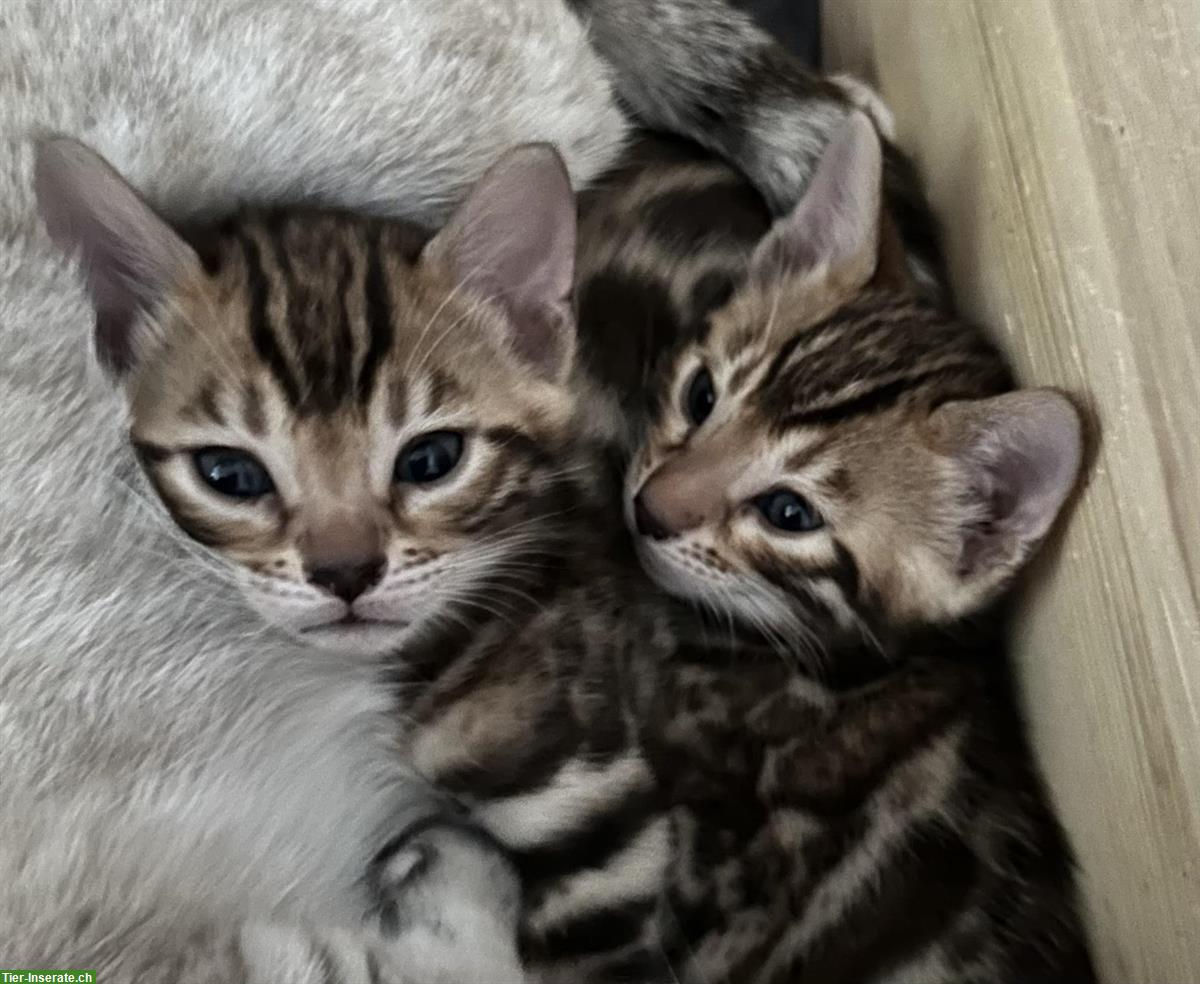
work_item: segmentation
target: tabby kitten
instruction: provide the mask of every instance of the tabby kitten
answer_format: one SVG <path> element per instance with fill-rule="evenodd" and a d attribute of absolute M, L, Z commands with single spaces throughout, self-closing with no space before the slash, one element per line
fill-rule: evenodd
<path fill-rule="evenodd" d="M 523 954 L 539 980 L 819 980 L 917 977 L 994 980 L 1084 966 L 1064 850 L 1008 711 L 977 661 L 961 660 L 935 615 L 917 613 L 879 649 L 826 595 L 824 569 L 791 570 L 796 620 L 806 632 L 780 659 L 773 628 L 725 633 L 650 588 L 633 565 L 608 504 L 615 496 L 573 418 L 590 413 L 571 388 L 574 203 L 562 164 L 545 147 L 517 151 L 491 170 L 445 228 L 433 239 L 401 223 L 301 211 L 242 216 L 190 247 L 129 193 L 97 224 L 87 181 L 60 187 L 61 237 L 90 251 L 101 353 L 129 394 L 130 430 L 151 480 L 181 526 L 235 564 L 249 595 L 267 616 L 331 652 L 377 654 L 396 690 L 404 731 L 400 751 L 515 857 L 524 877 Z M 926 458 L 950 493 L 911 499 L 912 520 L 932 529 L 954 520 L 941 510 L 961 492 L 985 548 L 993 529 L 1029 550 L 1055 515 L 1078 467 L 1074 416 L 1056 396 L 981 398 L 1002 386 L 998 358 L 976 334 L 927 313 L 922 323 L 951 366 L 977 366 L 926 441 Z M 831 148 L 811 193 L 764 247 L 793 302 L 824 297 L 828 315 L 855 292 L 874 252 L 880 157 L 858 124 Z M 847 522 L 874 473 L 871 459 L 848 464 Z M 872 322 L 866 339 L 912 326 L 918 306 L 906 298 L 892 321 Z M 1004 472 L 1003 494 L 978 502 L 985 479 L 1012 454 L 1030 466 Z M 859 583 L 903 598 L 925 573 L 900 567 L 890 584 Z M 716 541 L 699 548 L 706 563 L 734 575 L 738 558 Z M 1061 414 L 1047 436 L 1028 428 L 1025 402 Z M 834 673 L 808 674 L 804 641 L 818 643 Z M 651 440 L 680 411 L 665 403 L 651 418 Z M 117 181 L 104 164 L 74 147 L 78 166 Z M 132 287 L 151 318 L 120 318 Z M 747 309 L 753 282 L 712 318 Z M 668 452 L 648 443 L 635 475 Z M 979 569 L 1005 562 L 995 549 L 979 549 Z M 381 911 L 385 926 L 405 922 L 391 901 Z M 654 523 L 677 521 L 653 498 Z"/>
<path fill-rule="evenodd" d="M 411 790 L 375 782 L 388 763 L 388 730 L 376 722 L 386 695 L 367 677 L 370 655 L 391 645 L 386 610 L 372 623 L 325 629 L 378 559 L 371 530 L 355 529 L 348 573 L 331 538 L 307 533 L 301 550 L 329 590 L 294 579 L 301 545 L 273 539 L 269 517 L 215 505 L 181 455 L 154 465 L 156 480 L 200 538 L 252 526 L 229 550 L 257 564 L 282 562 L 282 579 L 254 576 L 239 563 L 210 583 L 204 550 L 188 549 L 148 498 L 103 386 L 86 379 L 91 362 L 72 341 L 84 308 L 34 222 L 27 143 L 0 145 L 3 335 L 5 439 L 0 495 L 6 515 L 0 589 L 19 599 L 0 626 L 0 671 L 15 718 L 0 770 L 17 789 L 53 791 L 53 800 L 9 796 L 0 812 L 0 937 L 22 940 L 23 954 L 75 955 L 74 962 L 122 979 L 190 976 L 236 977 L 208 929 L 250 911 L 346 922 L 360 907 L 360 862 Z M 790 204 L 854 91 L 812 78 L 727 0 L 573 0 L 598 48 L 618 67 L 610 79 L 583 43 L 583 33 L 557 0 L 345 5 L 221 2 L 184 8 L 161 1 L 92 14 L 93 5 L 56 1 L 5 5 L 1 19 L 23 55 L 0 65 L 1 88 L 23 94 L 0 104 L 5 133 L 59 131 L 100 141 L 175 216 L 212 216 L 240 201 L 277 202 L 308 198 L 439 222 L 504 142 L 552 138 L 582 182 L 618 157 L 629 129 L 610 92 L 614 85 L 641 116 L 705 140 L 748 172 L 774 203 Z M 118 191 L 113 208 L 90 202 L 109 221 L 58 230 L 68 247 L 92 240 L 92 288 L 100 309 L 100 352 L 127 391 L 169 324 L 128 325 L 196 262 L 147 227 Z M 322 472 L 305 468 L 299 477 L 267 471 L 297 536 L 333 509 Z M 336 661 L 289 651 L 286 637 L 245 616 L 228 582 L 242 577 L 261 608 L 308 640 L 329 639 Z M 224 488 L 253 489 L 263 476 L 223 444 L 209 444 L 205 474 Z M 416 605 L 439 603 L 413 585 L 390 584 Z M 210 408 L 199 380 L 188 377 L 202 422 Z M 292 508 L 302 487 L 316 489 L 311 510 Z M 78 692 L 94 713 L 81 717 L 64 694 Z M 205 342 L 169 339 L 181 359 Z M 264 357 L 253 345 L 238 367 L 248 369 Z M 243 395 L 253 425 L 259 393 Z M 214 441 L 239 437 L 214 426 Z M 276 426 L 264 399 L 262 425 Z"/>
<path fill-rule="evenodd" d="M 919 298 L 881 211 L 881 146 L 869 122 L 858 116 L 831 142 L 803 200 L 778 223 L 742 176 L 700 151 L 657 137 L 644 138 L 633 161 L 584 198 L 580 234 L 579 308 L 585 381 L 623 407 L 636 446 L 625 480 L 625 508 L 642 564 L 658 585 L 770 644 L 776 658 L 756 662 L 749 647 L 731 663 L 701 659 L 663 671 L 641 720 L 641 737 L 661 796 L 671 809 L 676 856 L 665 908 L 677 922 L 681 978 L 699 981 L 1088 981 L 1094 978 L 1077 909 L 1070 856 L 1023 737 L 1004 662 L 998 613 L 1006 589 L 1047 533 L 1077 478 L 1081 463 L 1080 419 L 1069 400 L 1050 390 L 1013 391 L 1008 367 L 983 334 Z"/>
<path fill-rule="evenodd" d="M 180 528 L 210 549 L 264 617 L 338 661 L 374 657 L 395 690 L 400 721 L 397 770 L 410 765 L 463 804 L 495 855 L 497 841 L 524 863 L 526 958 L 549 979 L 600 980 L 644 966 L 669 843 L 623 688 L 639 661 L 672 651 L 669 613 L 645 602 L 632 557 L 618 564 L 610 556 L 625 549 L 616 488 L 576 434 L 569 376 L 573 358 L 574 201 L 565 168 L 549 148 L 531 150 L 527 166 L 494 170 L 437 237 L 400 222 L 305 210 L 244 214 L 185 240 L 159 219 L 103 160 L 73 141 L 55 141 L 41 147 L 40 195 L 51 232 L 70 250 L 83 252 L 97 314 L 97 353 L 128 399 L 129 434 L 150 482 Z M 376 867 L 381 926 L 407 932 L 413 919 L 452 930 L 451 914 L 489 900 L 484 878 L 448 876 L 464 869 L 460 807 L 409 828 Z M 502 863 L 491 918 L 472 918 L 473 950 L 502 957 L 514 948 L 516 905 L 505 888 Z M 491 980 L 519 980 L 518 968 L 498 961 Z M 604 824 L 591 870 L 580 851 Z M 434 914 L 414 912 L 411 894 L 435 900 Z M 616 933 L 602 940 L 587 930 L 611 919 Z"/>

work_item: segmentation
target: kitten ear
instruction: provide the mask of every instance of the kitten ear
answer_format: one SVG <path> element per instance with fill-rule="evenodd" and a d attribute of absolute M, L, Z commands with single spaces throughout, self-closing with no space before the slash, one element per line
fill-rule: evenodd
<path fill-rule="evenodd" d="M 37 143 L 34 184 L 40 214 L 52 239 L 64 252 L 81 257 L 96 316 L 96 348 L 101 363 L 113 376 L 122 377 L 134 365 L 145 342 L 142 314 L 153 307 L 179 281 L 199 270 L 198 257 L 103 158 L 76 140 L 55 137 Z"/>
<path fill-rule="evenodd" d="M 851 112 L 840 129 L 830 140 L 802 198 L 789 214 L 778 221 L 754 251 L 749 274 L 761 282 L 771 282 L 783 276 L 810 273 L 830 276 L 848 289 L 858 288 L 869 280 L 875 268 L 878 256 L 882 176 L 882 149 L 876 130 L 865 114 L 858 110 Z"/>
<path fill-rule="evenodd" d="M 551 144 L 524 144 L 506 153 L 481 177 L 447 224 L 425 248 L 424 257 L 449 268 L 456 278 L 504 307 L 509 317 L 509 341 L 514 352 L 550 380 L 562 379 L 571 365 L 575 335 L 571 298 L 575 266 L 576 204 L 565 165 Z"/>
<path fill-rule="evenodd" d="M 958 532 L 961 546 L 956 575 L 980 600 L 1011 579 L 1046 535 L 1079 477 L 1083 452 L 1081 417 L 1072 403 L 1060 393 L 1044 389 L 1013 392 L 988 399 L 950 402 L 941 406 L 931 416 L 931 423 L 962 472 L 967 490 L 966 517 Z"/>

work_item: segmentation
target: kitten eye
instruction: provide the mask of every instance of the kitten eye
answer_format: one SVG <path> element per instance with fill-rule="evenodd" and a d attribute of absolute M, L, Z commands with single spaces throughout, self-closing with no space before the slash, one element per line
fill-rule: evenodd
<path fill-rule="evenodd" d="M 685 414 L 692 423 L 697 426 L 703 423 L 710 415 L 717 399 L 713 382 L 710 372 L 702 366 L 694 374 L 687 388 L 684 403 Z"/>
<path fill-rule="evenodd" d="M 452 431 L 437 431 L 420 436 L 408 444 L 398 456 L 394 473 L 396 481 L 417 484 L 429 483 L 441 479 L 454 469 L 461 457 L 463 449 L 463 437 L 461 433 Z"/>
<path fill-rule="evenodd" d="M 789 489 L 777 489 L 754 498 L 753 503 L 768 523 L 779 529 L 790 532 L 811 532 L 824 526 L 824 520 L 806 499 Z"/>
<path fill-rule="evenodd" d="M 194 452 L 193 458 L 198 474 L 204 482 L 217 492 L 230 498 L 255 499 L 274 491 L 274 485 L 266 468 L 252 455 L 246 452 L 224 447 L 207 447 Z"/>

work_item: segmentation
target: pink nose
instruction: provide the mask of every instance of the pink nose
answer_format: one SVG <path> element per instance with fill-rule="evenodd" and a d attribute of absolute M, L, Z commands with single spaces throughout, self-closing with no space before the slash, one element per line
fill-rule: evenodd
<path fill-rule="evenodd" d="M 705 469 L 692 470 L 682 463 L 682 467 L 664 467 L 652 474 L 635 497 L 633 504 L 635 522 L 641 534 L 660 541 L 702 526 L 720 512 L 725 494 L 723 476 L 713 474 Z"/>

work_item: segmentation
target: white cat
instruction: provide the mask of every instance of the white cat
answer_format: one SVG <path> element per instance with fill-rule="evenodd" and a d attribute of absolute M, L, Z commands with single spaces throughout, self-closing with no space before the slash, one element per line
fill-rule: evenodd
<path fill-rule="evenodd" d="M 369 901 L 361 884 L 368 862 L 406 810 L 419 810 L 425 791 L 398 774 L 388 732 L 389 695 L 374 681 L 372 665 L 300 650 L 247 612 L 230 581 L 159 513 L 125 444 L 120 406 L 89 361 L 90 308 L 73 272 L 40 228 L 31 187 L 32 135 L 48 130 L 82 137 L 106 154 L 173 218 L 225 211 L 238 202 L 318 198 L 435 221 L 505 147 L 534 138 L 555 140 L 583 182 L 617 153 L 626 128 L 577 20 L 555 4 L 460 0 L 450 3 L 143 2 L 129 6 L 83 0 L 5 1 L 0 12 L 0 586 L 0 967 L 89 967 L 105 982 L 322 980 L 331 960 L 348 980 L 366 976 L 353 934 L 317 932 L 310 948 L 299 926 L 356 927 Z M 464 914 L 456 921 L 476 939 L 486 937 Z M 242 927 L 243 920 L 274 920 L 289 926 Z M 502 953 L 480 964 L 495 973 Z"/>
<path fill-rule="evenodd" d="M 411 903 L 454 906 L 453 932 L 438 937 L 436 921 L 396 940 L 377 937 L 363 918 L 373 901 L 362 876 L 383 840 L 430 802 L 430 792 L 397 771 L 388 731 L 389 698 L 366 661 L 301 650 L 250 614 L 226 573 L 197 546 L 183 540 L 149 494 L 124 439 L 123 412 L 90 358 L 90 308 L 76 276 L 41 228 L 33 202 L 31 137 L 47 131 L 73 135 L 94 146 L 173 220 L 223 213 L 237 203 L 309 199 L 436 223 L 503 148 L 537 139 L 557 144 L 578 187 L 614 161 L 628 132 L 603 68 L 573 12 L 557 0 L 306 0 L 104 3 L 87 0 L 4 0 L 0 19 L 0 967 L 89 967 L 107 984 L 205 981 L 520 980 L 511 939 L 511 873 L 468 841 L 446 834 L 426 849 L 470 874 L 460 898 Z M 766 39 L 720 0 L 673 0 L 660 4 L 575 0 L 609 52 L 623 31 L 635 37 L 621 66 L 637 109 L 652 119 L 654 71 L 683 71 L 677 106 L 702 96 L 692 59 L 705 43 L 753 56 Z M 763 141 L 742 140 L 731 152 L 778 202 L 792 194 L 842 105 L 831 98 L 829 112 L 794 137 L 803 154 L 787 157 L 781 104 L 759 108 Z M 658 59 L 665 24 L 636 22 L 702 10 L 719 13 L 708 34 L 676 42 L 674 59 Z M 659 121 L 720 146 L 725 138 L 677 107 Z"/>

